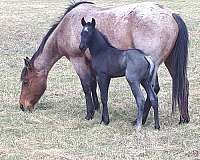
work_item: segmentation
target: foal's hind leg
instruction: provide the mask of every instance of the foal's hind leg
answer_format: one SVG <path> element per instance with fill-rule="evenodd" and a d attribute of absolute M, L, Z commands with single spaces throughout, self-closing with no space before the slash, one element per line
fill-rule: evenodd
<path fill-rule="evenodd" d="M 147 100 L 146 98 L 145 104 L 143 116 L 142 124 L 145 124 L 151 107 L 151 102 L 149 97 L 147 94 Z M 156 94 L 157 95 L 160 89 L 158 78 L 158 76 L 156 76 L 155 87 L 154 85 L 154 90 Z M 143 87 L 145 87 L 144 84 L 145 83 L 142 83 Z"/>
<path fill-rule="evenodd" d="M 154 110 L 154 117 L 155 125 L 155 129 L 160 129 L 159 121 L 158 110 L 158 98 L 151 84 L 148 84 L 147 80 L 145 83 L 144 81 L 144 87 L 150 100 L 152 106 Z"/>
<path fill-rule="evenodd" d="M 127 79 L 131 88 L 133 94 L 136 100 L 137 105 L 138 109 L 137 114 L 137 118 L 136 129 L 141 129 L 142 121 L 142 119 L 144 107 L 145 100 L 143 94 L 141 90 L 139 81 L 131 81 Z"/>

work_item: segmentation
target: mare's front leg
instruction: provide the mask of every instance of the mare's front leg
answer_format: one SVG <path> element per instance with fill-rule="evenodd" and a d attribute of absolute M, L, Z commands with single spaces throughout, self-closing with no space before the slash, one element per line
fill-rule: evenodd
<path fill-rule="evenodd" d="M 92 90 L 92 86 L 93 78 L 91 69 L 85 57 L 84 56 L 82 57 L 74 57 L 70 58 L 71 63 L 73 64 L 74 68 L 80 79 L 83 90 L 85 95 L 87 111 L 86 111 L 87 113 L 85 119 L 89 120 L 93 118 L 95 110 L 92 98 L 92 93 L 91 95 Z"/>
<path fill-rule="evenodd" d="M 97 83 L 96 76 L 95 74 L 92 74 L 92 89 L 91 87 L 92 93 L 93 102 L 95 109 L 95 110 L 99 110 L 100 109 L 100 105 L 98 99 L 97 92 L 96 91 L 97 87 Z"/>
<path fill-rule="evenodd" d="M 103 105 L 102 117 L 101 118 L 101 124 L 102 122 L 106 125 L 108 125 L 110 121 L 109 119 L 108 106 L 107 108 L 108 94 L 108 90 L 110 82 L 110 78 L 107 76 L 103 74 L 99 74 L 101 75 L 97 75 L 98 84 L 100 89 L 101 100 Z"/>
<path fill-rule="evenodd" d="M 137 116 L 136 129 L 139 130 L 141 129 L 142 123 L 142 119 L 143 115 L 144 107 L 145 100 L 142 92 L 140 86 L 140 82 L 138 81 L 132 81 L 128 79 L 127 79 L 131 88 L 133 94 L 136 100 L 137 105 L 138 109 L 137 112 Z"/>

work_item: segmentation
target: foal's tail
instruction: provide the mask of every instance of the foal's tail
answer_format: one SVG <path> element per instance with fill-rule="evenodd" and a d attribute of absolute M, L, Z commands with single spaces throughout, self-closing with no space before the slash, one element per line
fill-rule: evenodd
<path fill-rule="evenodd" d="M 188 83 L 187 76 L 187 71 L 188 51 L 188 41 L 189 43 L 188 36 L 188 31 L 186 25 L 183 20 L 180 16 L 176 14 L 171 14 L 174 18 L 178 25 L 179 31 L 177 39 L 174 47 L 171 54 L 171 66 L 173 83 L 172 100 L 173 105 L 172 106 L 172 110 L 174 113 L 177 102 L 178 104 L 181 116 L 181 121 L 179 122 L 189 122 L 188 105 L 189 81 Z"/>
<path fill-rule="evenodd" d="M 145 56 L 145 58 L 149 64 L 148 75 L 147 80 L 148 78 L 148 83 L 154 86 L 155 86 L 155 78 L 154 77 L 156 76 L 155 69 L 155 65 L 151 57 L 152 56 Z"/>

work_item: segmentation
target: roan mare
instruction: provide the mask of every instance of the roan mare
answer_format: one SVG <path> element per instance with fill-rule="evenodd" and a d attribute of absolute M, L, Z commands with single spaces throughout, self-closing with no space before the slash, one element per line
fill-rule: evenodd
<path fill-rule="evenodd" d="M 108 90 L 111 78 L 126 76 L 126 78 L 131 88 L 133 94 L 136 100 L 137 105 L 138 109 L 137 114 L 137 120 L 136 129 L 140 129 L 142 124 L 142 118 L 144 109 L 145 99 L 139 84 L 142 84 L 149 98 L 154 111 L 155 129 L 160 129 L 158 114 L 158 98 L 154 90 L 155 79 L 156 73 L 154 73 L 155 69 L 155 66 L 150 56 L 146 56 L 143 52 L 137 49 L 120 50 L 112 46 L 105 35 L 104 35 L 99 31 L 95 27 L 96 23 L 95 19 L 92 19 L 92 22 L 86 22 L 83 17 L 81 21 L 83 28 L 81 35 L 81 40 L 79 48 L 84 54 L 88 47 L 91 55 L 91 63 L 92 69 L 95 73 L 100 90 L 101 99 L 103 106 L 102 117 L 100 121 L 107 125 L 109 122 L 109 116 L 107 104 L 108 98 Z"/>
<path fill-rule="evenodd" d="M 156 3 L 147 2 L 132 4 L 118 7 L 106 8 L 99 7 L 90 2 L 79 2 L 69 6 L 62 18 L 52 26 L 43 39 L 38 49 L 31 59 L 27 58 L 25 60 L 25 65 L 21 75 L 22 85 L 19 103 L 22 110 L 27 110 L 32 111 L 35 105 L 43 94 L 47 86 L 47 80 L 48 74 L 54 64 L 63 56 L 72 63 L 80 79 L 85 95 L 87 111 L 86 119 L 92 119 L 95 109 L 99 109 L 99 104 L 96 92 L 96 79 L 92 72 L 90 61 L 91 57 L 89 52 L 83 55 L 79 49 L 80 39 L 80 35 L 82 28 L 80 21 L 83 17 L 89 20 L 93 17 L 97 20 L 97 28 L 108 37 L 109 41 L 116 47 L 121 49 L 136 48 L 141 50 L 148 55 L 152 57 L 155 64 L 155 71 L 157 72 L 159 65 L 164 62 L 173 80 L 172 97 L 172 109 L 174 112 L 176 104 L 178 104 L 180 113 L 180 123 L 185 123 L 189 122 L 188 103 L 188 98 L 189 84 L 187 78 L 188 39 L 187 27 L 181 17 L 169 9 Z M 145 105 L 143 117 L 144 124 L 151 106 L 149 98 L 148 96 Z M 159 84 L 155 88 L 155 92 L 159 93 Z"/>

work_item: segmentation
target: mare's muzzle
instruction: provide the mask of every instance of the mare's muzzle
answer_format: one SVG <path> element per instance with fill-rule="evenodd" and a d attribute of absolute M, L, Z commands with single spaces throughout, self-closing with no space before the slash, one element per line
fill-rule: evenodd
<path fill-rule="evenodd" d="M 23 105 L 21 103 L 20 105 L 20 109 L 23 111 L 25 111 L 25 109 Z"/>

